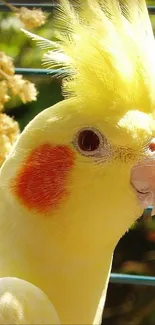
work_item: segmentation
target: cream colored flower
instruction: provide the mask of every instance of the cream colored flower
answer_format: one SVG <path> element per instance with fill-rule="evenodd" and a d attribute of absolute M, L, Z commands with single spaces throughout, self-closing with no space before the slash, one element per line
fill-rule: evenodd
<path fill-rule="evenodd" d="M 29 10 L 29 9 L 25 7 L 21 7 L 16 14 L 18 14 L 17 15 L 27 28 L 31 29 L 39 27 L 45 24 L 46 20 L 46 18 L 45 14 L 41 9 L 37 9 Z"/>
<path fill-rule="evenodd" d="M 14 73 L 14 67 L 12 58 L 8 56 L 3 52 L 0 51 L 0 70 L 1 70 L 8 75 L 13 75 Z"/>
<path fill-rule="evenodd" d="M 4 105 L 10 98 L 8 95 L 8 86 L 6 81 L 4 80 L 2 81 L 0 81 L 0 111 L 2 111 L 4 107 Z"/>
<path fill-rule="evenodd" d="M 8 79 L 8 84 L 12 91 L 13 95 L 18 95 L 21 90 L 22 86 L 23 87 L 25 80 L 23 80 L 23 76 L 21 75 L 16 75 L 12 76 L 12 77 Z"/>
<path fill-rule="evenodd" d="M 29 81 L 26 80 L 22 89 L 19 95 L 23 102 L 24 103 L 30 102 L 32 101 L 36 101 L 37 97 L 37 91 L 34 84 Z"/>
<path fill-rule="evenodd" d="M 5 114 L 2 114 L 1 112 L 0 117 L 0 166 L 1 166 L 3 162 L 4 162 L 11 150 L 15 142 L 18 138 L 20 132 L 18 123 L 12 119 L 12 118 Z"/>
<path fill-rule="evenodd" d="M 37 92 L 36 88 L 34 84 L 27 80 L 24 80 L 22 75 L 14 75 L 13 77 L 9 78 L 8 84 L 9 82 L 9 87 L 11 88 L 13 95 L 18 95 L 24 103 L 31 102 L 31 101 L 35 101 L 37 98 Z"/>

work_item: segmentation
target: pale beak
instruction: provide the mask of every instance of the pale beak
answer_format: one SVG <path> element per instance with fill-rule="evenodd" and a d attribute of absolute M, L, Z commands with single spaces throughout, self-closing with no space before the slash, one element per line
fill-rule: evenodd
<path fill-rule="evenodd" d="M 135 190 L 136 190 L 137 196 L 138 199 L 141 206 L 145 209 L 149 207 L 149 206 L 153 206 L 152 215 L 155 214 L 155 161 L 152 159 L 150 159 L 150 163 L 148 159 L 147 162 L 138 165 L 132 168 L 131 175 L 131 183 Z"/>

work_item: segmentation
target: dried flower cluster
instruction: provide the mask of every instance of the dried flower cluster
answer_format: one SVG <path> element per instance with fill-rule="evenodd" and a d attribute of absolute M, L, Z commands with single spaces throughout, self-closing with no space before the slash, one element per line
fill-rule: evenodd
<path fill-rule="evenodd" d="M 15 75 L 15 72 L 12 59 L 5 54 L 4 52 L 0 52 L 0 111 L 2 111 L 4 107 L 4 105 L 10 98 L 10 94 L 7 93 L 11 90 L 12 95 L 15 96 L 19 96 L 23 102 L 24 103 L 35 101 L 37 97 L 37 91 L 34 84 L 27 80 L 23 79 L 23 75 Z"/>
<path fill-rule="evenodd" d="M 36 100 L 37 92 L 34 84 L 27 80 L 24 80 L 22 75 L 15 75 L 11 77 L 10 77 L 8 81 L 8 85 L 11 89 L 12 90 L 12 94 L 16 96 L 17 94 L 21 99 L 24 104 L 25 103 L 29 102 L 34 101 Z"/>
<path fill-rule="evenodd" d="M 10 117 L 4 113 L 2 113 L 5 107 L 5 103 L 7 103 L 12 96 L 19 96 L 24 103 L 35 101 L 37 97 L 37 91 L 34 84 L 27 80 L 24 80 L 22 75 L 15 75 L 15 71 L 12 59 L 3 52 L 0 52 L 0 167 L 4 161 L 9 153 L 14 143 L 17 139 L 20 132 L 19 129 L 18 123 Z"/>
<path fill-rule="evenodd" d="M 0 70 L 4 72 L 5 73 L 10 76 L 14 75 L 15 72 L 12 58 L 8 56 L 3 52 L 0 52 Z"/>
<path fill-rule="evenodd" d="M 46 20 L 46 18 L 45 14 L 41 9 L 37 9 L 29 10 L 29 9 L 25 7 L 21 7 L 17 13 L 17 15 L 19 18 L 24 24 L 27 28 L 31 29 L 39 27 L 45 24 Z"/>
<path fill-rule="evenodd" d="M 7 157 L 11 150 L 20 133 L 18 122 L 13 119 L 3 112 L 6 103 L 14 96 L 19 96 L 23 103 L 31 102 L 36 100 L 37 96 L 37 91 L 35 85 L 31 82 L 27 80 L 23 79 L 23 75 L 15 75 L 15 70 L 12 58 L 6 55 L 4 52 L 0 51 L 0 167 Z M 4 0 L 1 0 L 4 4 L 10 8 L 27 28 L 32 29 L 44 25 L 46 21 L 46 16 L 41 9 L 36 9 L 30 10 L 24 7 L 18 8 Z"/>
<path fill-rule="evenodd" d="M 45 24 L 46 20 L 46 14 L 40 9 L 33 9 L 31 10 L 25 7 L 18 8 L 4 0 L 0 0 L 10 9 L 11 9 L 11 11 L 15 12 L 18 17 L 24 24 L 28 29 L 31 29 L 39 27 Z"/>
<path fill-rule="evenodd" d="M 6 102 L 8 101 L 10 97 L 8 95 L 8 88 L 7 84 L 5 80 L 1 80 L 3 81 L 0 81 L 0 111 L 2 111 Z"/>
<path fill-rule="evenodd" d="M 0 113 L 0 166 L 1 166 L 7 157 L 11 150 L 13 145 L 18 138 L 20 132 L 19 127 L 17 122 L 7 115 L 3 113 Z"/>

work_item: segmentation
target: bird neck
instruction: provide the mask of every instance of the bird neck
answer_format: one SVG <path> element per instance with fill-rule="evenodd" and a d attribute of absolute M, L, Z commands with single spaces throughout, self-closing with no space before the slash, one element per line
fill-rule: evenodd
<path fill-rule="evenodd" d="M 62 324 L 100 324 L 103 308 L 104 306 L 108 282 L 111 268 L 112 254 L 112 250 L 107 251 L 107 247 L 103 247 L 96 251 L 96 256 L 94 251 L 91 259 L 83 258 L 82 254 L 77 256 L 76 253 L 71 256 L 66 252 L 66 256 L 60 252 L 51 252 L 50 258 L 52 262 L 49 263 L 48 267 L 40 267 L 38 264 L 37 268 L 40 268 L 38 281 L 37 285 L 41 287 L 47 294 L 53 303 L 60 317 Z M 42 275 L 43 273 L 46 280 L 42 284 Z M 43 257 L 40 256 L 43 263 Z M 66 250 L 68 250 L 66 245 Z M 72 243 L 73 247 L 74 243 Z"/>
<path fill-rule="evenodd" d="M 30 228 L 29 217 L 25 218 L 18 212 L 16 215 L 14 210 L 13 212 L 16 217 L 16 227 L 12 215 L 12 211 L 8 211 L 7 216 L 5 215 L 5 220 L 1 218 L 3 229 L 1 233 L 1 240 L 3 244 L 0 248 L 0 256 L 2 256 L 0 273 L 0 277 L 10 276 L 22 278 L 36 285 L 45 292 L 53 304 L 57 311 L 62 324 L 68 324 L 72 325 L 83 324 L 100 324 L 103 309 L 105 300 L 111 265 L 113 249 L 108 249 L 105 245 L 95 246 L 93 250 L 90 241 L 90 248 L 87 241 L 87 247 L 80 249 L 80 243 L 65 239 L 62 246 L 59 240 L 59 235 L 54 227 L 50 236 L 44 233 L 42 228 L 32 223 Z M 19 225 L 22 219 L 22 227 Z M 78 244 L 79 250 L 77 249 Z"/>
<path fill-rule="evenodd" d="M 78 266 L 75 272 L 72 271 L 69 277 L 65 280 L 65 285 L 66 291 L 64 294 L 63 300 L 68 299 L 65 309 L 63 306 L 62 315 L 62 324 L 92 324 L 97 325 L 101 323 L 103 310 L 105 302 L 107 289 L 111 267 L 112 254 L 109 254 L 109 256 L 103 254 L 99 263 L 94 264 L 79 268 Z"/>
<path fill-rule="evenodd" d="M 3 258 L 1 260 L 0 277 L 10 276 L 22 278 L 36 285 L 45 292 L 53 304 L 57 311 L 62 324 L 82 324 L 100 324 L 102 312 L 105 300 L 111 265 L 113 251 L 114 247 L 109 241 L 109 237 L 97 222 L 92 223 L 81 218 L 75 215 L 72 226 L 71 218 L 66 220 L 65 215 L 56 215 L 55 218 L 45 218 L 29 213 L 16 203 L 11 196 L 6 197 L 6 192 L 2 191 L 1 196 L 2 207 L 0 213 L 0 219 L 1 239 L 0 254 Z M 7 215 L 6 212 L 6 206 L 5 202 L 7 202 Z M 91 218 L 91 212 L 88 217 Z"/>

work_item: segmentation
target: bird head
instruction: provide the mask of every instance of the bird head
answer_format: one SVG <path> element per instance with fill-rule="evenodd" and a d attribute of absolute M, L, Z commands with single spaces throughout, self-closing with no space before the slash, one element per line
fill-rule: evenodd
<path fill-rule="evenodd" d="M 155 203 L 155 146 L 154 142 L 155 132 L 155 64 L 154 60 L 155 46 L 152 30 L 144 1 L 125 1 L 123 5 L 118 1 L 101 1 L 97 0 L 77 1 L 75 5 L 70 5 L 67 0 L 62 0 L 57 8 L 55 25 L 57 42 L 49 41 L 50 48 L 44 56 L 44 63 L 51 68 L 61 69 L 63 80 L 63 91 L 65 100 L 43 111 L 30 122 L 21 135 L 12 154 L 2 168 L 2 176 L 7 184 L 13 200 L 24 212 L 46 221 L 50 220 L 50 225 L 60 223 L 61 236 L 72 237 L 78 243 L 79 233 L 81 244 L 77 244 L 77 249 L 81 247 L 84 255 L 85 248 L 89 246 L 91 254 L 94 248 L 94 242 L 101 247 L 103 239 L 103 233 L 107 234 L 106 242 L 113 247 L 121 236 L 141 214 L 144 208 Z M 46 45 L 47 41 L 35 36 L 38 41 Z M 9 175 L 6 167 L 10 163 Z"/>

